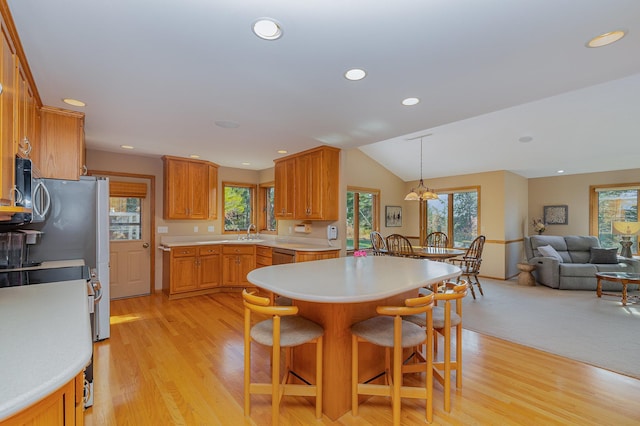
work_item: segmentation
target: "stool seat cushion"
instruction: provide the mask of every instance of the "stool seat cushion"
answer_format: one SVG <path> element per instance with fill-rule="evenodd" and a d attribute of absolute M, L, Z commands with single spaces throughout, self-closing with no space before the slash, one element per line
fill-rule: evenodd
<path fill-rule="evenodd" d="M 433 329 L 440 329 L 444 328 L 445 322 L 445 315 L 444 308 L 440 306 L 436 306 L 432 308 L 433 322 Z M 426 319 L 424 314 L 417 314 L 415 315 L 405 316 L 404 318 L 405 320 L 418 325 L 422 327 L 426 327 Z M 461 323 L 461 317 L 457 313 L 452 311 L 451 314 L 451 327 L 455 326 Z"/>
<path fill-rule="evenodd" d="M 351 332 L 355 335 L 377 345 L 385 347 L 393 347 L 393 332 L 394 330 L 393 317 L 385 316 L 378 316 L 357 323 L 351 326 Z M 403 320 L 402 323 L 402 347 L 405 348 L 419 345 L 426 340 L 426 334 L 424 329 L 417 325 Z"/>
<path fill-rule="evenodd" d="M 299 316 L 286 316 L 281 318 L 281 326 L 280 347 L 297 346 L 317 338 L 323 335 L 324 331 L 322 327 L 314 322 Z M 261 344 L 268 346 L 273 346 L 273 319 L 268 319 L 255 324 L 251 329 L 250 335 L 253 340 Z"/>

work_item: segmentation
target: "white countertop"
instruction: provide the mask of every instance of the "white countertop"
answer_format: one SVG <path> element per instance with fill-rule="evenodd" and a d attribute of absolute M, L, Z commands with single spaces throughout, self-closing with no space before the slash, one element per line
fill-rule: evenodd
<path fill-rule="evenodd" d="M 0 421 L 31 405 L 52 393 L 71 380 L 90 363 L 92 348 L 87 291 L 87 282 L 82 280 L 60 282 L 23 286 L 0 288 Z"/>
<path fill-rule="evenodd" d="M 183 238 L 177 237 L 169 239 L 163 239 L 161 246 L 166 248 L 187 246 L 202 245 L 235 244 L 251 244 L 276 248 L 281 248 L 299 251 L 329 251 L 340 250 L 340 246 L 330 246 L 328 242 L 320 243 L 316 240 L 312 240 L 312 242 L 306 242 L 303 240 L 281 240 L 263 237 L 258 239 L 246 240 L 239 240 L 231 238 L 223 239 L 219 240 L 215 239 L 197 239 L 186 237 Z"/>
<path fill-rule="evenodd" d="M 365 257 L 344 257 L 326 260 L 270 266 L 257 269 L 250 272 L 247 277 L 252 284 L 283 296 L 298 300 L 322 303 L 352 303 L 374 301 L 415 289 L 440 281 L 454 278 L 460 275 L 461 270 L 456 266 L 442 262 L 389 256 L 367 256 Z"/>

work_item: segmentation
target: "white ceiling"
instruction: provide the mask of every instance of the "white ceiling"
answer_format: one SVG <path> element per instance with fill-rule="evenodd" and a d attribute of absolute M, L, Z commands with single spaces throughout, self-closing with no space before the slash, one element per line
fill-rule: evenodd
<path fill-rule="evenodd" d="M 640 0 L 483 0 L 401 0 L 376 2 L 369 0 L 164 0 L 57 1 L 7 0 L 44 104 L 85 111 L 87 147 L 122 152 L 120 145 L 134 145 L 136 154 L 188 156 L 193 153 L 224 166 L 259 170 L 272 167 L 279 148 L 293 153 L 325 143 L 344 148 L 359 147 L 405 181 L 420 178 L 420 140 L 406 140 L 427 133 L 424 143 L 424 178 L 506 169 L 527 177 L 548 176 L 563 168 L 568 174 L 640 167 Z M 285 35 L 278 41 L 262 41 L 251 32 L 252 22 L 267 15 L 280 21 Z M 595 49 L 584 47 L 591 37 L 617 28 L 629 31 L 626 37 L 611 46 Z M 353 66 L 366 69 L 369 75 L 359 83 L 346 80 L 342 74 Z M 88 106 L 76 109 L 61 102 L 66 97 L 84 100 Z M 417 106 L 404 107 L 400 100 L 414 95 L 422 100 Z M 216 121 L 239 122 L 239 128 L 218 128 Z M 522 135 L 534 138 L 530 143 L 517 142 Z"/>

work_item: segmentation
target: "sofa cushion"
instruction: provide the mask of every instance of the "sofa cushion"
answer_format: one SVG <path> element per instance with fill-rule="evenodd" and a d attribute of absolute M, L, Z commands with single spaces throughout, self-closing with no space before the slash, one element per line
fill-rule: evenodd
<path fill-rule="evenodd" d="M 550 246 L 554 248 L 556 252 L 560 255 L 564 262 L 572 262 L 571 258 L 566 245 L 565 238 L 561 236 L 550 236 L 536 235 L 530 237 L 531 246 L 534 257 L 539 257 L 543 256 L 538 249 L 539 247 L 544 246 Z"/>
<path fill-rule="evenodd" d="M 596 265 L 587 263 L 583 264 L 563 263 L 559 265 L 559 275 L 562 281 L 562 277 L 586 277 L 595 279 L 595 274 L 598 270 Z"/>
<path fill-rule="evenodd" d="M 617 256 L 617 248 L 613 248 L 609 249 L 605 248 L 593 247 L 591 250 L 590 263 L 595 264 L 615 264 L 619 263 Z"/>
<path fill-rule="evenodd" d="M 589 263 L 590 261 L 592 247 L 601 247 L 598 238 L 594 236 L 565 236 L 564 238 L 566 242 L 568 251 L 572 262 L 575 263 Z"/>
<path fill-rule="evenodd" d="M 559 262 L 563 263 L 563 259 L 560 255 L 552 246 L 548 245 L 544 246 L 541 246 L 537 248 L 541 255 L 545 257 L 551 257 L 556 258 Z"/>

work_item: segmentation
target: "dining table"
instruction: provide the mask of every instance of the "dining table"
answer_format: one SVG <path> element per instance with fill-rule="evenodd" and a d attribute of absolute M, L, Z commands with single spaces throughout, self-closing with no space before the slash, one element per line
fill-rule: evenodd
<path fill-rule="evenodd" d="M 254 269 L 247 276 L 248 281 L 259 288 L 291 299 L 299 309 L 299 315 L 314 321 L 324 327 L 323 372 L 323 413 L 334 421 L 351 409 L 351 339 L 350 326 L 356 322 L 376 316 L 376 307 L 382 305 L 403 305 L 406 298 L 416 297 L 419 289 L 444 280 L 454 279 L 461 274 L 460 268 L 450 264 L 428 260 L 388 256 L 369 256 L 357 257 L 350 256 L 331 259 L 271 266 Z M 359 373 L 363 379 L 374 377 L 384 370 L 384 353 L 382 349 L 373 345 L 363 345 L 360 351 L 360 364 Z M 315 357 L 313 348 L 303 346 L 294 349 L 293 368 L 297 374 L 310 380 L 314 377 Z"/>
<path fill-rule="evenodd" d="M 452 248 L 446 248 L 430 246 L 413 246 L 414 254 L 423 258 L 434 260 L 440 260 L 440 261 L 459 256 L 463 255 L 467 252 L 464 250 Z"/>

